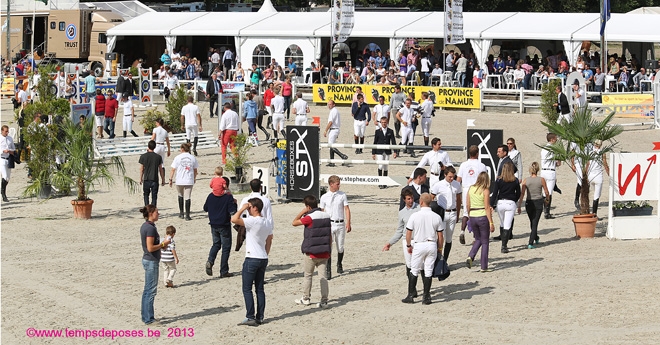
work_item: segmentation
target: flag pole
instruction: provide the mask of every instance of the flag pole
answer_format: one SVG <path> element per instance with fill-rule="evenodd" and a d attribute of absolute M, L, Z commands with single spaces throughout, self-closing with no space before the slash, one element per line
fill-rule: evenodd
<path fill-rule="evenodd" d="M 31 27 L 31 49 L 30 53 L 32 61 L 31 62 L 31 66 L 29 67 L 33 68 L 35 66 L 34 47 L 35 24 L 36 10 L 36 2 L 34 2 L 33 5 L 33 9 Z"/>
<path fill-rule="evenodd" d="M 601 59 L 600 63 L 601 67 L 601 73 L 607 73 L 607 44 L 605 34 L 605 28 L 601 29 L 600 42 L 601 53 L 600 55 Z M 605 8 L 607 0 L 600 0 L 601 18 L 601 28 L 607 21 L 608 9 Z"/>

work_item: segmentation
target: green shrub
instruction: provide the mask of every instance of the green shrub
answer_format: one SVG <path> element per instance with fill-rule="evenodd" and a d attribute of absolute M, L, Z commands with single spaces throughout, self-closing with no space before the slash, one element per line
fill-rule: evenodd
<path fill-rule="evenodd" d="M 184 131 L 181 128 L 181 110 L 187 103 L 187 94 L 183 86 L 180 86 L 174 90 L 172 90 L 169 98 L 169 102 L 165 106 L 167 114 L 165 120 L 169 125 L 172 133 L 179 133 Z"/>
<path fill-rule="evenodd" d="M 542 115 L 545 121 L 553 123 L 557 121 L 558 117 L 558 114 L 553 104 L 557 103 L 558 97 L 555 90 L 556 86 L 561 86 L 561 80 L 557 79 L 551 79 L 548 84 L 543 84 L 542 88 L 542 92 L 541 101 L 540 107 Z"/>
<path fill-rule="evenodd" d="M 155 122 L 158 118 L 162 118 L 167 123 L 163 125 L 169 132 L 168 123 L 168 118 L 167 114 L 163 112 L 158 110 L 158 106 L 157 108 L 150 109 L 145 112 L 145 114 L 140 117 L 139 122 L 144 128 L 145 133 L 151 133 L 155 126 Z"/>

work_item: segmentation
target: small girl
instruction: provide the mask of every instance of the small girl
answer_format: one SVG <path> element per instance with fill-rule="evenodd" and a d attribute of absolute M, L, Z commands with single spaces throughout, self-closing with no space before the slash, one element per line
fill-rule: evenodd
<path fill-rule="evenodd" d="M 175 247 L 175 243 L 173 239 L 176 233 L 176 228 L 173 226 L 168 226 L 166 229 L 166 240 L 170 240 L 170 244 L 162 249 L 161 250 L 161 263 L 163 263 L 164 271 L 164 282 L 167 287 L 174 287 L 173 282 L 173 278 L 176 272 L 176 266 L 179 262 Z"/>
<path fill-rule="evenodd" d="M 212 189 L 212 193 L 216 196 L 221 196 L 227 193 L 227 184 L 223 176 L 223 168 L 219 166 L 215 168 L 215 176 L 211 179 L 210 184 L 210 188 Z"/>

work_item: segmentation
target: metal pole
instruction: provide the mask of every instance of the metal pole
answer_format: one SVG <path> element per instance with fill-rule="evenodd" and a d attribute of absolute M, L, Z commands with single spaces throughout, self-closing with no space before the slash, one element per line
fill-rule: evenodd
<path fill-rule="evenodd" d="M 32 60 L 30 68 L 35 66 L 34 47 L 35 24 L 36 10 L 36 2 L 32 0 L 33 4 L 33 10 L 31 28 L 31 51 L 30 53 Z"/>
<path fill-rule="evenodd" d="M 10 38 L 11 30 L 11 25 L 10 21 L 11 15 L 11 5 L 10 7 L 11 2 L 10 0 L 6 0 L 7 5 L 6 18 L 7 25 L 6 32 L 6 57 L 7 61 L 11 61 L 11 56 L 10 58 L 11 50 L 11 46 L 10 48 L 11 42 Z"/>
<path fill-rule="evenodd" d="M 607 44 L 605 36 L 605 29 L 600 37 L 600 43 L 601 53 L 600 55 L 601 59 L 600 63 L 601 67 L 601 73 L 607 73 L 607 49 L 606 44 Z M 604 7 L 604 1 L 608 1 L 606 0 L 600 0 L 601 20 L 603 19 L 601 18 L 606 18 L 607 14 Z"/>

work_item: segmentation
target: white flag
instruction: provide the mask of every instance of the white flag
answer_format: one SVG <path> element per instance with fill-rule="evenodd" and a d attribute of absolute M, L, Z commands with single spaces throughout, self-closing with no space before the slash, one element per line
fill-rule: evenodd
<path fill-rule="evenodd" d="M 331 28 L 332 42 L 334 43 L 340 43 L 346 41 L 349 37 L 352 31 L 354 24 L 354 0 L 334 0 L 334 5 L 332 8 L 332 17 Z"/>

